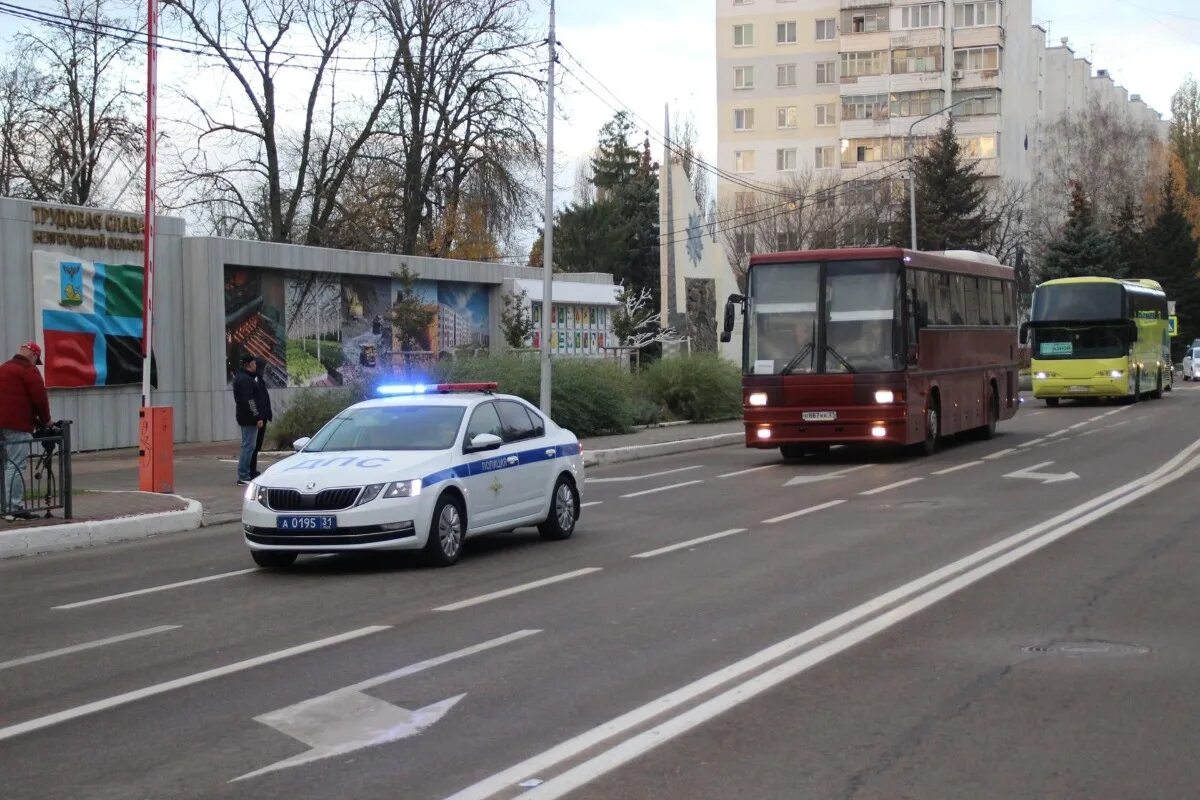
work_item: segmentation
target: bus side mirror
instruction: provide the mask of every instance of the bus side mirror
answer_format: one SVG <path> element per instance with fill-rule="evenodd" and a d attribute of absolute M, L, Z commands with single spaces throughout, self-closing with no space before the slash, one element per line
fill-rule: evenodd
<path fill-rule="evenodd" d="M 1019 341 L 1022 346 L 1024 346 L 1028 344 L 1029 323 L 1022 323 L 1019 330 Z"/>
<path fill-rule="evenodd" d="M 729 343 L 732 339 L 732 335 L 736 322 L 736 304 L 741 304 L 744 300 L 744 296 L 733 294 L 728 299 L 725 305 L 724 312 L 723 329 L 719 339 L 723 343 Z"/>

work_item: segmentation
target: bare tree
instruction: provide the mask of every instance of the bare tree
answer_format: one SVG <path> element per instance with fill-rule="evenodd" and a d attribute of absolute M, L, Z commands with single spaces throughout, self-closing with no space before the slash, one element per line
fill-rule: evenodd
<path fill-rule="evenodd" d="M 681 158 L 684 171 L 691 182 L 698 207 L 704 212 L 708 212 L 712 204 L 710 180 L 710 174 L 705 167 L 703 155 L 698 146 L 699 134 L 693 115 L 689 115 L 685 117 L 675 116 L 672 126 L 673 149 Z"/>
<path fill-rule="evenodd" d="M 319 243 L 360 153 L 377 132 L 380 115 L 395 93 L 403 54 L 398 50 L 365 62 L 371 69 L 356 68 L 350 77 L 338 72 L 338 59 L 356 35 L 371 43 L 374 27 L 362 0 L 163 0 L 175 21 L 216 55 L 218 69 L 227 73 L 239 90 L 238 101 L 212 107 L 191 90 L 181 92 L 198 119 L 186 122 L 196 134 L 195 146 L 187 153 L 174 182 L 192 189 L 184 207 L 208 206 L 217 210 L 220 227 L 266 241 Z M 285 71 L 303 85 L 304 115 L 297 128 L 289 127 L 282 88 Z M 363 96 L 339 97 L 340 82 L 352 83 Z M 288 47 L 304 48 L 304 54 L 289 53 Z"/>
<path fill-rule="evenodd" d="M 678 336 L 673 328 L 658 328 L 659 312 L 655 309 L 653 294 L 649 288 L 638 289 L 623 285 L 618 297 L 618 304 L 612 311 L 612 331 L 621 346 L 636 350 L 652 344 L 677 340 Z"/>
<path fill-rule="evenodd" d="M 131 104 L 139 95 L 125 86 L 123 71 L 136 54 L 137 18 L 118 18 L 108 13 L 113 3 L 103 0 L 59 0 L 50 23 L 15 34 L 15 50 L 4 72 L 0 96 L 0 160 L 4 194 L 80 205 L 94 205 L 104 200 L 99 183 L 118 157 L 141 154 L 142 127 L 131 119 Z"/>

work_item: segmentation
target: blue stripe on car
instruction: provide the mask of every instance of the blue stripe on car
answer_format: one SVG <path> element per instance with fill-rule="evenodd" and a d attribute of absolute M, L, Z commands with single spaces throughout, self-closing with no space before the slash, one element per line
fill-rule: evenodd
<path fill-rule="evenodd" d="M 456 478 L 463 478 L 488 472 L 501 471 L 542 461 L 578 455 L 581 451 L 581 445 L 577 442 L 571 444 L 541 447 L 516 453 L 519 459 L 518 463 L 514 464 L 507 463 L 508 456 L 513 454 L 498 455 L 462 464 L 436 472 L 422 479 L 422 485 L 426 487 Z M 553 448 L 553 455 L 547 453 Z"/>

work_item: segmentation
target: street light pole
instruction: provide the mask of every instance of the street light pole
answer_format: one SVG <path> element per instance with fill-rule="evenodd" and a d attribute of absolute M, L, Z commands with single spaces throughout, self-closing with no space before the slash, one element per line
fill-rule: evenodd
<path fill-rule="evenodd" d="M 985 101 L 990 98 L 983 96 L 977 96 L 962 99 L 923 117 L 913 122 L 910 126 L 906 142 L 906 152 L 909 163 L 909 191 L 911 247 L 914 251 L 918 249 L 917 240 L 915 168 L 913 162 L 913 133 L 916 126 L 924 121 L 948 112 L 962 104 L 974 101 Z"/>
<path fill-rule="evenodd" d="M 556 60 L 555 2 L 551 0 L 549 20 L 549 49 L 547 95 L 547 133 L 543 273 L 542 312 L 541 319 L 541 347 L 540 410 L 548 418 L 551 413 L 551 392 L 552 366 L 550 345 L 551 327 L 550 320 L 553 307 L 553 284 L 554 164 L 555 64 Z"/>

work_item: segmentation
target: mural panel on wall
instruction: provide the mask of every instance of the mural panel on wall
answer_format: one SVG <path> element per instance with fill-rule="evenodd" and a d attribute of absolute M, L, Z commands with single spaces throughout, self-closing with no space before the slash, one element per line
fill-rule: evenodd
<path fill-rule="evenodd" d="M 486 349 L 490 342 L 490 288 L 484 285 L 450 282 L 347 276 L 325 273 L 298 273 L 226 265 L 225 282 L 227 381 L 231 381 L 243 352 L 262 358 L 269 387 L 338 386 L 392 370 L 416 368 L 451 353 Z"/>
<path fill-rule="evenodd" d="M 598 356 L 604 354 L 604 347 L 611 345 L 608 341 L 610 310 L 607 306 L 553 303 L 551 310 L 551 349 L 554 353 L 581 356 Z M 541 334 L 542 302 L 533 302 L 531 310 L 531 318 L 537 327 L 528 342 L 534 349 L 540 348 Z"/>

